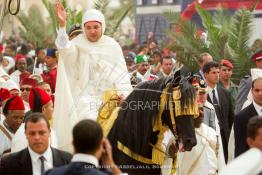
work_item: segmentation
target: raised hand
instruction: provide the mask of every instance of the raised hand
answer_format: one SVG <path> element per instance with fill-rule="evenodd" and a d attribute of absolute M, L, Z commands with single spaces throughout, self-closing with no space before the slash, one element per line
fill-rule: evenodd
<path fill-rule="evenodd" d="M 56 0 L 56 13 L 60 27 L 62 27 L 66 26 L 66 19 L 67 17 L 66 12 L 63 6 L 60 2 L 59 0 Z"/>

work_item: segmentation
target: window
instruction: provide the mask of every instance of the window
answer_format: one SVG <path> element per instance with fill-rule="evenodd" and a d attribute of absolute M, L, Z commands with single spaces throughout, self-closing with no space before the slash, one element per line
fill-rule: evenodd
<path fill-rule="evenodd" d="M 152 4 L 158 4 L 158 0 L 152 0 Z"/>
<path fill-rule="evenodd" d="M 137 5 L 142 5 L 142 3 L 143 5 L 142 0 L 137 0 Z"/>

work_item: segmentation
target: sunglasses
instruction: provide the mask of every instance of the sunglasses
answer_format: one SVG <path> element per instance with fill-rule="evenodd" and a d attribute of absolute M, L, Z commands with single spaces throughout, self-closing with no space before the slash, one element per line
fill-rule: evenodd
<path fill-rule="evenodd" d="M 33 88 L 27 88 L 29 87 L 25 88 L 20 88 L 21 93 L 22 92 L 25 91 L 29 91 Z"/>

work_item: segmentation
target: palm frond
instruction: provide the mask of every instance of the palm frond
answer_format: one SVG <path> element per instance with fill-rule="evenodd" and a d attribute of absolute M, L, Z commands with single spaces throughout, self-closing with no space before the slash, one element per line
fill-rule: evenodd
<path fill-rule="evenodd" d="M 83 11 L 79 11 L 68 9 L 67 12 L 68 16 L 67 17 L 67 29 L 68 29 L 73 25 L 77 23 L 81 24 L 83 13 Z"/>
<path fill-rule="evenodd" d="M 130 0 L 125 2 L 127 3 L 122 5 L 124 6 L 121 6 L 113 12 L 112 16 L 109 17 L 108 21 L 108 26 L 106 31 L 106 35 L 107 34 L 111 36 L 113 35 L 123 20 L 128 14 L 128 13 L 134 9 L 134 1 Z"/>
<path fill-rule="evenodd" d="M 248 69 L 252 66 L 249 58 L 251 53 L 248 44 L 252 29 L 252 15 L 250 11 L 243 9 L 239 9 L 234 15 L 232 19 L 232 25 L 230 29 L 231 33 L 230 31 L 228 42 L 228 46 L 233 50 L 232 60 L 233 58 L 235 65 L 235 69 L 240 70 L 247 70 L 245 71 L 236 71 L 236 76 L 242 76 L 243 74 L 247 74 Z"/>
<path fill-rule="evenodd" d="M 58 27 L 57 22 L 55 7 L 55 3 L 53 3 L 47 0 L 42 0 L 42 2 L 49 13 L 49 16 L 51 20 L 50 22 L 52 26 L 54 34 L 55 32 L 56 34 L 56 28 Z M 61 2 L 64 3 L 65 3 L 65 1 Z"/>
<path fill-rule="evenodd" d="M 109 4 L 109 0 L 96 0 L 94 3 L 94 8 L 100 11 L 104 14 L 108 13 L 107 12 L 106 10 Z"/>
<path fill-rule="evenodd" d="M 20 27 L 19 29 L 22 36 L 25 40 L 32 43 L 36 46 L 38 47 L 42 47 L 45 46 L 45 40 L 50 36 L 51 32 L 48 32 L 50 27 L 50 25 L 48 26 L 44 20 L 41 13 L 40 12 L 39 8 L 36 6 L 34 5 L 29 8 L 28 15 L 24 14 L 26 13 L 20 12 L 18 16 L 17 14 L 17 19 L 19 20 L 22 25 L 23 28 Z"/>

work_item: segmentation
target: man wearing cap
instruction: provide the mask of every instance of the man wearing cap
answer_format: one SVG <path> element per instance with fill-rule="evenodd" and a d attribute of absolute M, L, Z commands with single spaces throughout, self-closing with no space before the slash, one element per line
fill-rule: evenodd
<path fill-rule="evenodd" d="M 129 76 L 121 48 L 117 42 L 112 38 L 104 35 L 106 25 L 104 16 L 100 11 L 93 9 L 87 10 L 84 14 L 82 20 L 82 27 L 84 32 L 70 41 L 66 32 L 66 12 L 61 3 L 57 0 L 56 7 L 56 11 L 59 27 L 56 43 L 58 49 L 59 55 L 56 91 L 55 110 L 55 117 L 54 125 L 57 129 L 58 137 L 60 140 L 59 144 L 64 145 L 70 145 L 70 138 L 64 138 L 64 131 L 72 128 L 75 123 L 82 119 L 87 118 L 96 120 L 99 108 L 102 102 L 102 96 L 105 91 L 111 89 L 116 89 L 118 95 L 123 95 L 126 97 L 132 89 L 130 82 Z M 64 126 L 65 127 L 59 127 L 62 121 Z"/>
<path fill-rule="evenodd" d="M 11 152 L 11 142 L 15 133 L 16 133 L 18 129 L 22 123 L 24 118 L 24 111 L 25 109 L 22 98 L 18 96 L 17 96 L 7 99 L 6 101 L 3 108 L 3 112 L 6 118 L 5 119 L 5 120 L 0 122 L 0 141 L 1 139 L 0 146 L 0 155 L 4 154 L 2 153 L 7 153 Z"/>
<path fill-rule="evenodd" d="M 242 109 L 244 103 L 247 99 L 248 94 L 251 88 L 252 82 L 252 78 L 249 76 L 248 76 L 241 80 L 239 86 L 238 92 L 236 100 L 235 115 L 236 114 Z M 251 57 L 252 60 L 255 64 L 257 69 L 262 69 L 262 50 L 260 50 Z"/>
<path fill-rule="evenodd" d="M 71 27 L 68 32 L 69 40 L 71 40 L 80 34 L 84 32 L 83 31 L 80 24 L 78 23 L 77 23 L 72 26 Z"/>
<path fill-rule="evenodd" d="M 47 53 L 46 57 L 45 62 L 48 68 L 48 70 L 43 72 L 42 76 L 43 80 L 49 84 L 50 84 L 50 86 L 53 94 L 54 93 L 55 93 L 56 82 L 57 72 L 57 64 L 58 58 L 57 53 L 57 49 L 49 48 L 48 50 L 47 48 Z"/>
<path fill-rule="evenodd" d="M 20 86 L 21 96 L 24 102 L 25 108 L 25 112 L 28 112 L 30 109 L 28 102 L 29 102 L 29 93 L 32 88 L 37 86 L 37 80 L 30 78 L 25 78 L 20 82 Z"/>
<path fill-rule="evenodd" d="M 235 103 L 238 90 L 238 86 L 231 81 L 232 72 L 233 68 L 233 64 L 228 60 L 224 59 L 222 59 L 220 63 L 220 70 L 219 81 L 218 86 L 220 86 L 228 90 L 230 93 L 231 94 L 233 107 L 235 107 Z"/>
<path fill-rule="evenodd" d="M 23 54 L 18 54 L 15 59 L 16 63 L 15 62 L 15 67 L 17 70 L 13 72 L 10 76 L 15 83 L 19 86 L 20 80 L 20 75 L 23 73 L 27 73 L 31 74 L 28 72 L 27 71 L 27 64 L 25 56 L 21 55 Z"/>
<path fill-rule="evenodd" d="M 51 97 L 43 90 L 37 87 L 36 88 L 32 88 L 29 95 L 29 103 L 31 111 L 32 112 L 38 112 L 43 113 L 49 122 L 52 118 L 53 112 L 53 103 Z M 28 144 L 24 132 L 24 123 L 23 123 L 18 130 L 15 135 L 12 141 L 12 152 L 16 152 L 21 150 L 25 148 Z M 51 127 L 51 134 L 50 143 L 53 147 L 57 148 L 57 138 L 55 132 L 54 132 Z"/>
<path fill-rule="evenodd" d="M 137 55 L 135 58 L 136 69 L 131 75 L 131 84 L 134 86 L 136 86 L 138 83 L 150 80 L 156 79 L 157 77 L 157 76 L 150 73 L 150 66 L 148 62 L 149 58 L 150 60 L 149 56 L 145 55 Z"/>

